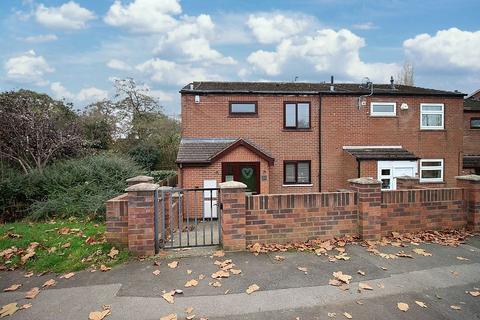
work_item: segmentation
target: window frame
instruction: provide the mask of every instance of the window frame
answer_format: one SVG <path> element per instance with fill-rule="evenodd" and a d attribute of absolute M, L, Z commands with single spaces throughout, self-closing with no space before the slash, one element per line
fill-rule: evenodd
<path fill-rule="evenodd" d="M 256 101 L 229 101 L 229 116 L 234 117 L 254 117 L 258 116 L 258 102 Z M 233 112 L 232 109 L 232 105 L 234 104 L 254 104 L 255 106 L 255 111 L 253 112 Z"/>
<path fill-rule="evenodd" d="M 307 186 L 312 185 L 311 174 L 312 176 L 311 160 L 284 160 L 283 165 L 283 185 L 286 186 L 293 186 L 298 185 L 302 186 L 309 185 Z M 298 164 L 300 163 L 308 163 L 309 169 L 308 182 L 298 182 Z M 294 164 L 295 166 L 295 182 L 287 182 L 286 179 L 286 168 L 287 164 Z"/>
<path fill-rule="evenodd" d="M 423 130 L 444 130 L 445 126 L 445 107 L 444 103 L 421 103 L 420 106 L 420 129 Z M 441 114 L 442 124 L 441 126 L 424 126 L 422 122 L 422 119 L 424 114 Z M 442 107 L 442 111 L 423 111 L 423 106 L 440 106 Z"/>
<path fill-rule="evenodd" d="M 286 130 L 310 130 L 311 128 L 311 112 L 312 114 L 311 107 L 311 102 L 309 101 L 284 101 L 283 114 L 283 128 Z M 308 127 L 301 127 L 303 128 L 298 127 L 298 104 L 308 104 L 308 115 L 309 119 L 308 123 Z M 295 126 L 287 126 L 287 105 L 289 104 L 294 104 L 295 106 Z"/>
<path fill-rule="evenodd" d="M 419 168 L 420 183 L 421 182 L 444 182 L 444 159 L 420 159 Z M 440 178 L 423 178 L 421 173 L 425 170 L 440 170 Z M 423 166 L 424 161 L 425 162 L 439 162 L 442 164 L 439 166 Z"/>
<path fill-rule="evenodd" d="M 480 117 L 471 117 L 470 120 L 470 129 L 475 130 L 480 130 L 480 126 L 475 127 L 475 126 L 472 125 L 472 123 L 475 119 L 475 121 L 480 121 Z"/>
<path fill-rule="evenodd" d="M 370 105 L 370 116 L 375 117 L 394 117 L 396 116 L 397 104 L 396 102 L 371 102 Z M 389 105 L 393 106 L 393 112 L 374 112 L 373 108 L 374 108 L 375 105 Z"/>

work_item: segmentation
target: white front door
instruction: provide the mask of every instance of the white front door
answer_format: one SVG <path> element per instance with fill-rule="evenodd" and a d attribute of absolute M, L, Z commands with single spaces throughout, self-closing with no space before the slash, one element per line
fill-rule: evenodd
<path fill-rule="evenodd" d="M 378 174 L 378 178 L 382 183 L 382 190 L 396 190 L 396 177 L 403 176 L 416 176 L 418 171 L 418 166 L 417 161 L 378 161 L 377 164 Z"/>
<path fill-rule="evenodd" d="M 204 218 L 217 218 L 217 190 L 204 190 L 203 193 L 203 214 Z M 215 180 L 204 180 L 203 183 L 203 188 L 217 188 L 217 181 Z"/>

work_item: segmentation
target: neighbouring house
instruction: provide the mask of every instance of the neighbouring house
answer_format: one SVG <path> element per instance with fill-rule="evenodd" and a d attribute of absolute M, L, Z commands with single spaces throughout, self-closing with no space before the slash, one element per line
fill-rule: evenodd
<path fill-rule="evenodd" d="M 463 167 L 465 173 L 474 173 L 480 176 L 480 90 L 478 90 L 466 98 L 464 102 L 464 144 Z"/>
<path fill-rule="evenodd" d="M 247 184 L 247 191 L 254 194 L 275 194 L 332 191 L 347 187 L 347 179 L 361 177 L 371 177 L 381 180 L 383 189 L 396 189 L 396 176 L 418 176 L 421 184 L 437 187 L 456 186 L 455 177 L 462 171 L 463 115 L 464 93 L 393 84 L 393 79 L 390 84 L 355 84 L 333 83 L 333 76 L 331 83 L 267 82 L 193 82 L 181 89 L 182 121 L 182 138 L 177 159 L 179 175 L 179 186 L 185 188 L 209 188 L 217 186 L 219 182 L 234 180 Z"/>

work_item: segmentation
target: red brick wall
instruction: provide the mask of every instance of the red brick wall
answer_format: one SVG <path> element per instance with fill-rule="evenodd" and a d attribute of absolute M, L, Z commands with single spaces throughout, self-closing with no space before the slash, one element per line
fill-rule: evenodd
<path fill-rule="evenodd" d="M 453 229 L 464 228 L 467 224 L 467 213 L 465 209 L 464 192 L 465 190 L 461 188 L 444 188 L 442 189 L 406 190 L 386 191 L 382 191 L 382 235 L 391 235 L 391 231 L 402 232 L 415 232 L 425 230 L 432 230 Z"/>
<path fill-rule="evenodd" d="M 267 243 L 276 243 L 299 242 L 311 239 L 322 238 L 326 239 L 347 234 L 354 235 L 358 234 L 357 214 L 355 194 L 351 192 L 338 192 L 333 193 L 317 193 L 301 194 L 254 196 L 246 196 L 246 243 L 251 244 L 256 242 Z"/>
<path fill-rule="evenodd" d="M 464 154 L 471 154 L 480 155 L 480 129 L 470 129 L 470 121 L 472 117 L 480 118 L 480 112 L 464 112 L 463 116 L 464 120 L 464 131 L 463 150 Z"/>
<path fill-rule="evenodd" d="M 331 191 L 346 187 L 346 179 L 357 177 L 356 170 L 351 167 L 355 164 L 342 148 L 346 145 L 400 145 L 422 158 L 443 158 L 445 165 L 445 183 L 441 186 L 455 186 L 454 177 L 459 174 L 459 161 L 463 138 L 462 114 L 463 106 L 463 98 L 427 97 L 375 97 L 367 100 L 367 105 L 357 110 L 357 96 L 334 96 L 322 96 L 322 191 Z M 194 104 L 194 95 L 182 94 L 182 137 L 228 137 L 232 138 L 241 137 L 250 139 L 272 153 L 276 163 L 270 168 L 269 193 L 285 193 L 314 192 L 318 191 L 318 118 L 319 96 L 239 95 L 201 95 L 199 104 Z M 283 106 L 285 101 L 311 101 L 311 130 L 296 132 L 283 130 Z M 283 187 L 283 160 L 311 160 L 311 187 Z M 445 103 L 445 130 L 420 130 L 420 103 L 435 103 Z M 228 101 L 258 101 L 258 117 L 250 118 L 229 117 Z M 397 102 L 397 117 L 370 117 L 370 101 Z M 371 176 L 376 177 L 376 163 L 374 168 L 369 166 L 365 172 L 372 172 Z M 400 110 L 400 105 L 405 102 L 409 105 L 409 110 Z"/>
<path fill-rule="evenodd" d="M 107 201 L 106 204 L 106 237 L 108 242 L 120 246 L 128 246 L 128 193 L 126 193 L 121 195 Z"/>

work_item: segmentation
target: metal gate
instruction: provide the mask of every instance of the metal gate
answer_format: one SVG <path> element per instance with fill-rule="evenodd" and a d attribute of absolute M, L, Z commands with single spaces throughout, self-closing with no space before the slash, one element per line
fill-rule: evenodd
<path fill-rule="evenodd" d="M 158 253 L 159 249 L 181 248 L 190 247 L 219 245 L 221 242 L 221 219 L 220 188 L 168 189 L 162 189 L 155 191 L 154 225 L 155 247 L 155 252 Z"/>

